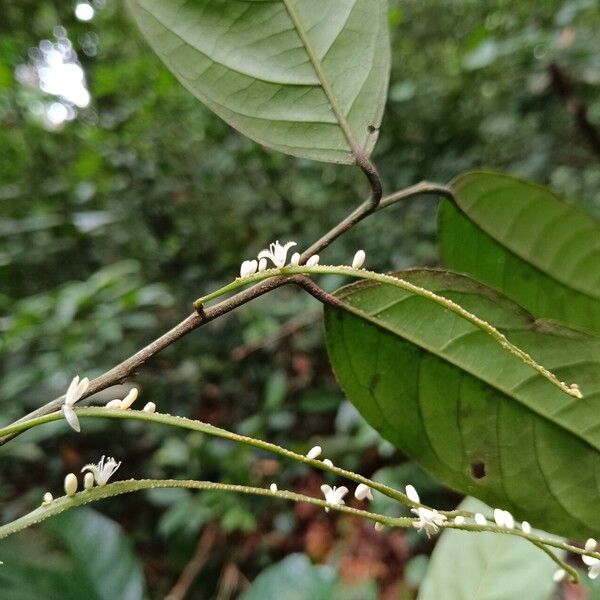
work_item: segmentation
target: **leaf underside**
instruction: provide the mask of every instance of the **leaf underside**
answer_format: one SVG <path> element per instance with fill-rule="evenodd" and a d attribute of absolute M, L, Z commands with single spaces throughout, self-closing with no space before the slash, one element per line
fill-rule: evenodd
<path fill-rule="evenodd" d="M 448 268 L 465 273 L 501 291 L 540 318 L 548 318 L 600 336 L 600 224 L 577 207 L 566 202 L 545 188 L 507 175 L 488 172 L 475 172 L 460 176 L 451 183 L 457 205 L 443 200 L 440 210 L 440 247 L 442 263 Z"/>
<path fill-rule="evenodd" d="M 366 420 L 386 438 L 446 485 L 505 509 L 543 529 L 566 535 L 583 537 L 600 533 L 600 513 L 591 499 L 598 497 L 600 472 L 600 340 L 547 322 L 534 321 L 530 314 L 500 294 L 461 275 L 433 270 L 419 270 L 402 272 L 400 277 L 452 300 L 497 327 L 511 341 L 566 382 L 578 382 L 585 396 L 578 400 L 562 392 L 472 324 L 436 304 L 392 286 L 363 282 L 340 289 L 337 293 L 348 309 L 325 308 L 325 321 L 328 353 L 341 387 Z"/>
<path fill-rule="evenodd" d="M 292 155 L 329 162 L 353 163 L 359 151 L 370 155 L 377 138 L 387 92 L 390 58 L 386 0 L 338 0 L 331 2 L 316 0 L 169 0 L 129 0 L 128 4 L 136 22 L 152 48 L 187 89 L 233 127 L 259 143 Z"/>

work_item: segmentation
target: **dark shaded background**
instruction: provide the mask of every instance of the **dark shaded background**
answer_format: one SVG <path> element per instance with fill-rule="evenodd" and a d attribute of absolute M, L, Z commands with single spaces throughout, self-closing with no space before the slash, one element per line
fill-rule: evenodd
<path fill-rule="evenodd" d="M 118 1 L 98 2 L 93 21 L 78 22 L 70 2 L 0 1 L 0 395 L 2 423 L 63 393 L 74 373 L 95 376 L 128 356 L 188 313 L 193 299 L 235 277 L 241 262 L 275 239 L 293 239 L 305 247 L 346 214 L 368 192 L 360 173 L 351 168 L 309 162 L 270 152 L 233 131 L 183 90 L 143 41 Z M 527 2 L 513 1 L 407 1 L 390 3 L 393 67 L 387 111 L 374 157 L 388 193 L 423 179 L 444 183 L 465 169 L 486 165 L 548 184 L 600 215 L 600 15 L 595 0 Z M 195 553 L 200 572 L 187 598 L 233 598 L 262 570 L 291 552 L 306 552 L 315 562 L 331 564 L 359 598 L 412 598 L 432 545 L 414 532 L 375 533 L 368 524 L 266 500 L 176 490 L 116 498 L 93 507 L 123 527 L 127 540 L 114 528 L 115 544 L 103 539 L 114 525 L 94 512 L 86 519 L 71 516 L 0 544 L 0 558 L 13 566 L 0 574 L 7 598 L 102 598 L 88 563 L 107 564 L 104 577 L 116 579 L 111 566 L 130 559 L 135 581 L 126 589 L 113 582 L 123 598 L 164 598 Z M 318 305 L 298 291 L 281 289 L 192 334 L 158 356 L 131 381 L 141 388 L 141 402 L 154 401 L 161 411 L 193 417 L 303 452 L 318 442 L 336 464 L 400 486 L 412 481 L 430 502 L 451 507 L 459 498 L 436 486 L 363 423 L 335 385 L 324 350 Z M 318 496 L 322 475 L 224 441 L 138 423 L 88 422 L 79 436 L 60 423 L 32 431 L 0 449 L 0 510 L 3 523 L 37 506 L 45 490 L 61 493 L 63 475 L 106 453 L 124 461 L 118 477 L 195 478 L 266 486 L 274 480 L 284 487 Z M 325 253 L 326 261 L 348 263 L 358 247 L 366 248 L 369 266 L 387 270 L 436 263 L 436 198 L 419 198 L 362 223 Z M 84 71 L 92 103 L 80 108 L 40 90 L 31 74 L 42 40 L 54 43 L 67 36 Z M 49 106 L 60 101 L 75 117 L 61 125 L 47 123 Z M 91 522 L 96 524 L 87 544 L 72 544 Z M 331 290 L 342 281 L 332 277 L 323 283 Z M 376 509 L 397 511 L 379 499 Z"/>

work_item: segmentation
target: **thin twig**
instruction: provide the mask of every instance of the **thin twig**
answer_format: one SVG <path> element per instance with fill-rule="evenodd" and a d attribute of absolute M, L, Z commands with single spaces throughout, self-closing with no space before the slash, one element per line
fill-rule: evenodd
<path fill-rule="evenodd" d="M 187 334 L 205 324 L 266 293 L 283 285 L 291 283 L 299 283 L 310 293 L 321 294 L 320 300 L 332 304 L 336 299 L 316 286 L 312 287 L 309 279 L 305 278 L 300 282 L 289 276 L 269 279 L 242 291 L 216 305 L 208 307 L 199 306 L 197 310 L 167 332 L 130 357 L 91 381 L 88 389 L 82 400 L 123 381 L 156 354 Z M 371 200 L 364 203 L 343 221 L 332 229 L 302 255 L 305 259 L 309 256 L 320 251 L 375 210 L 383 209 L 399 201 L 420 195 L 434 193 L 452 198 L 452 192 L 444 185 L 422 182 L 382 198 L 374 208 Z M 20 418 L 14 423 L 20 423 L 58 410 L 64 402 L 64 394 Z M 364 170 L 371 183 L 374 197 L 378 194 L 376 171 Z M 14 438 L 19 433 L 0 438 L 0 447 Z"/>
<path fill-rule="evenodd" d="M 188 592 L 195 579 L 206 562 L 210 552 L 218 537 L 219 529 L 214 523 L 210 523 L 205 528 L 199 539 L 195 552 L 191 559 L 185 567 L 176 583 L 168 594 L 166 595 L 165 600 L 183 600 Z"/>

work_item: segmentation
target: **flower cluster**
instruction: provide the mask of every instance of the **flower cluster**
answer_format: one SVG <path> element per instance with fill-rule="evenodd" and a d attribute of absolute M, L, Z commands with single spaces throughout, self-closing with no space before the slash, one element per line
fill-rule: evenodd
<path fill-rule="evenodd" d="M 295 241 L 288 241 L 282 245 L 278 240 L 270 244 L 269 248 L 261 250 L 258 254 L 257 259 L 247 260 L 243 261 L 240 268 L 240 277 L 243 278 L 251 276 L 257 272 L 261 272 L 268 268 L 269 261 L 273 264 L 274 268 L 280 269 L 286 266 L 288 253 L 290 248 L 297 245 Z M 352 262 L 352 268 L 356 269 L 360 269 L 364 263 L 366 256 L 364 250 L 358 250 L 355 255 Z M 313 267 L 319 264 L 319 255 L 314 254 L 306 260 L 306 267 Z M 291 266 L 299 266 L 301 255 L 297 252 L 292 254 L 289 264 Z"/>

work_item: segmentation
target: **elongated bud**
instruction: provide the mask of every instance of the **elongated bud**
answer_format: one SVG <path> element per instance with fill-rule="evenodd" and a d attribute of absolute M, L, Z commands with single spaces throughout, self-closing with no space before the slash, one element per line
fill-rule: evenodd
<path fill-rule="evenodd" d="M 356 253 L 353 259 L 352 266 L 352 268 L 356 269 L 360 269 L 363 265 L 365 261 L 366 257 L 366 254 L 364 250 L 360 249 Z"/>
<path fill-rule="evenodd" d="M 272 493 L 276 493 L 278 490 L 277 484 L 275 483 L 271 483 L 269 488 Z"/>
<path fill-rule="evenodd" d="M 156 409 L 156 406 L 154 402 L 149 402 L 144 406 L 143 411 L 151 413 L 154 413 Z"/>
<path fill-rule="evenodd" d="M 529 534 L 531 533 L 531 526 L 529 522 L 527 521 L 523 521 L 521 524 L 521 528 L 524 533 Z"/>
<path fill-rule="evenodd" d="M 50 504 L 54 499 L 52 493 L 48 492 L 46 492 L 43 497 L 42 505 L 44 506 Z"/>
<path fill-rule="evenodd" d="M 122 407 L 122 401 L 119 399 L 113 399 L 107 403 L 105 407 L 111 409 L 121 409 Z"/>
<path fill-rule="evenodd" d="M 293 266 L 297 266 L 299 265 L 300 257 L 300 253 L 296 252 L 294 252 L 290 260 L 290 265 Z"/>
<path fill-rule="evenodd" d="M 94 477 L 93 473 L 89 472 L 86 472 L 84 476 L 84 488 L 85 490 L 89 490 L 93 488 L 94 484 Z"/>
<path fill-rule="evenodd" d="M 416 503 L 420 503 L 420 498 L 415 488 L 410 484 L 406 486 L 406 496 L 412 501 Z"/>
<path fill-rule="evenodd" d="M 474 516 L 474 519 L 477 524 L 483 526 L 483 525 L 487 525 L 487 521 L 484 515 L 480 513 L 476 513 Z"/>
<path fill-rule="evenodd" d="M 365 500 L 363 499 L 373 500 L 373 496 L 371 490 L 366 484 L 360 483 L 357 487 L 355 491 L 355 497 L 359 500 Z"/>
<path fill-rule="evenodd" d="M 253 275 L 257 271 L 258 267 L 258 264 L 257 260 L 252 260 L 250 261 L 249 262 L 247 272 L 247 276 Z"/>
<path fill-rule="evenodd" d="M 64 486 L 65 492 L 67 496 L 72 496 L 76 493 L 78 486 L 78 481 L 76 475 L 72 473 L 68 473 L 64 480 Z"/>
<path fill-rule="evenodd" d="M 126 396 L 121 402 L 121 409 L 129 409 L 138 397 L 139 392 L 138 388 L 133 387 Z"/>
<path fill-rule="evenodd" d="M 307 260 L 306 265 L 306 266 L 310 267 L 317 266 L 319 263 L 319 259 L 320 261 L 319 255 L 313 255 Z"/>
<path fill-rule="evenodd" d="M 306 456 L 310 459 L 313 460 L 319 457 L 323 449 L 319 446 L 313 446 L 309 451 Z"/>
<path fill-rule="evenodd" d="M 330 467 L 333 467 L 333 464 L 331 460 L 327 458 L 326 457 L 323 461 L 323 465 L 324 464 Z"/>

